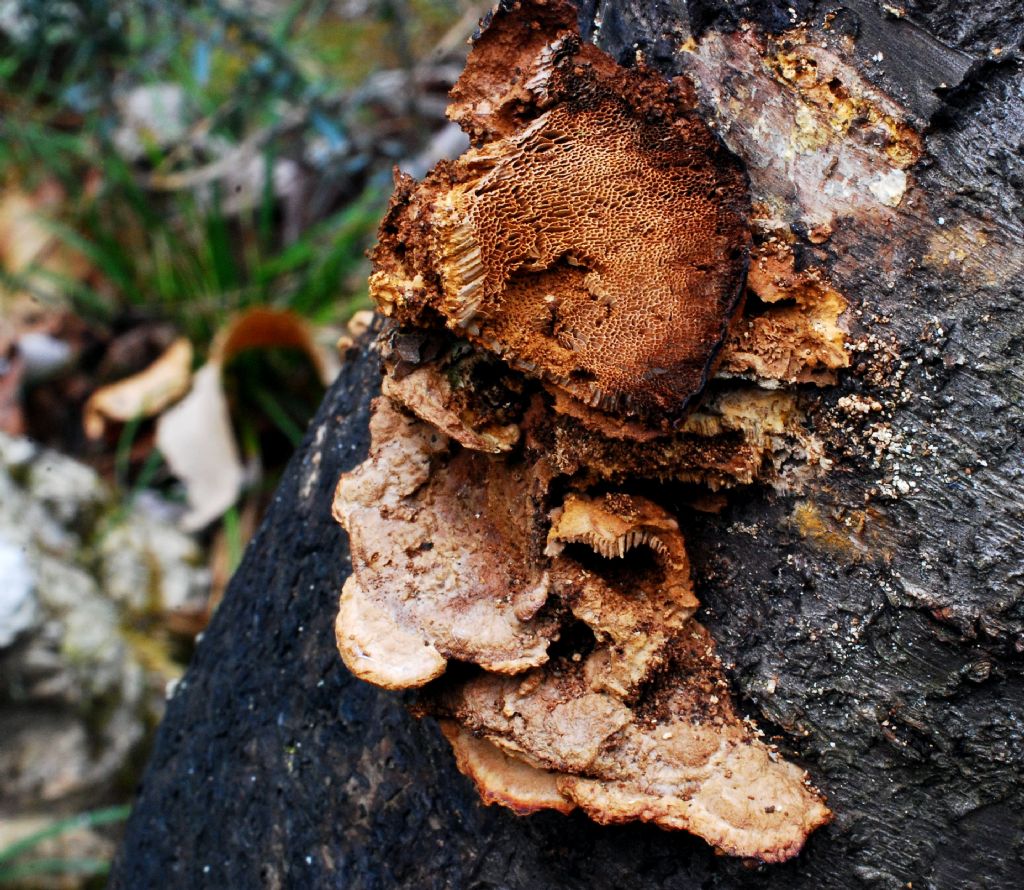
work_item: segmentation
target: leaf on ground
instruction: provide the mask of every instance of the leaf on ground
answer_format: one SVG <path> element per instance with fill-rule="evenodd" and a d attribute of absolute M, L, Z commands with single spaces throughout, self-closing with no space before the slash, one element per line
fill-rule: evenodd
<path fill-rule="evenodd" d="M 248 310 L 232 319 L 215 337 L 208 362 L 194 375 L 191 390 L 187 396 L 160 416 L 157 423 L 157 446 L 163 454 L 171 470 L 185 485 L 189 508 L 182 525 L 189 530 L 200 529 L 221 516 L 237 501 L 246 477 L 231 421 L 229 407 L 222 380 L 223 368 L 239 353 L 250 349 L 297 348 L 307 355 L 325 386 L 330 383 L 338 370 L 338 358 L 315 341 L 311 328 L 303 319 L 291 312 L 260 307 Z"/>
<path fill-rule="evenodd" d="M 136 419 L 155 416 L 186 394 L 190 388 L 193 351 L 187 338 L 179 338 L 158 358 L 141 372 L 100 388 L 91 395 L 84 407 L 83 422 L 86 435 L 95 440 L 103 435 L 108 422 L 126 423 Z"/>
<path fill-rule="evenodd" d="M 156 442 L 170 469 L 184 483 L 189 508 L 181 523 L 189 531 L 201 529 L 220 516 L 235 503 L 244 482 L 244 470 L 232 428 L 228 404 L 221 380 L 222 367 L 218 361 L 210 361 L 196 372 L 188 395 L 161 415 L 157 422 Z"/>
<path fill-rule="evenodd" d="M 69 247 L 56 233 L 53 222 L 65 199 L 64 189 L 56 181 L 50 180 L 30 194 L 14 186 L 0 193 L 0 271 L 16 280 L 13 287 L 0 281 L 0 308 L 7 314 L 32 311 L 38 306 L 36 298 L 59 299 L 63 293 L 58 280 L 84 281 L 93 275 L 93 267 L 83 255 Z"/>

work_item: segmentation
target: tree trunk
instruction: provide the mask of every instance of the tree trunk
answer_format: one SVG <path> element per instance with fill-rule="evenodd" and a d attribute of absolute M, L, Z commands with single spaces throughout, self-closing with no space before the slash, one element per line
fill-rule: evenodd
<path fill-rule="evenodd" d="M 714 854 L 701 840 L 639 824 L 602 828 L 578 814 L 523 817 L 481 803 L 432 721 L 411 718 L 402 695 L 380 691 L 347 675 L 334 647 L 333 624 L 338 594 L 349 569 L 345 536 L 329 515 L 336 477 L 366 455 L 369 404 L 379 385 L 378 357 L 363 342 L 329 393 L 169 707 L 112 878 L 111 888 L 457 887 L 462 888 L 776 887 L 1009 888 L 1024 884 L 1024 725 L 1024 403 L 1022 274 L 1024 270 L 1024 79 L 1020 68 L 1024 10 L 1017 0 L 900 3 L 882 10 L 869 0 L 840 3 L 607 0 L 581 9 L 582 31 L 625 64 L 642 57 L 663 73 L 694 75 L 705 114 L 750 170 L 755 199 L 770 199 L 794 236 L 798 265 L 821 267 L 848 301 L 853 363 L 834 388 L 800 388 L 833 464 L 829 472 L 790 494 L 760 488 L 730 498 L 723 512 L 687 520 L 686 535 L 706 625 L 717 641 L 739 704 L 826 793 L 835 817 L 790 864 L 756 867 Z M 801 102 L 839 114 L 857 76 L 866 100 L 829 133 L 799 131 Z M 921 157 L 892 166 L 870 134 L 883 132 Z M 819 47 L 813 83 L 785 73 L 807 43 Z M 771 143 L 789 125 L 790 155 Z"/>

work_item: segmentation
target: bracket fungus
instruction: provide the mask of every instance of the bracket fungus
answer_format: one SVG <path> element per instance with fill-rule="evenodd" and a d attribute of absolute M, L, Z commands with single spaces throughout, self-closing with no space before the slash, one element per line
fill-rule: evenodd
<path fill-rule="evenodd" d="M 749 199 L 744 171 L 693 110 L 689 90 L 642 69 L 625 70 L 566 26 L 549 37 L 528 63 L 508 32 L 517 29 L 537 41 L 525 14 L 499 14 L 474 49 L 455 93 L 476 98 L 475 105 L 456 105 L 455 117 L 470 121 L 478 145 L 453 162 L 440 163 L 419 185 L 402 176 L 383 224 L 369 289 L 381 310 L 398 321 L 415 324 L 436 316 L 461 336 L 503 357 L 510 365 L 555 384 L 590 405 L 667 422 L 679 418 L 711 372 L 740 299 L 749 246 Z M 515 64 L 521 73 L 515 90 L 498 104 L 517 108 L 513 126 L 474 81 L 480 73 Z"/>
<path fill-rule="evenodd" d="M 442 162 L 419 183 L 400 175 L 373 254 L 372 296 L 386 320 L 378 338 L 384 369 L 383 395 L 374 402 L 369 456 L 337 485 L 333 514 L 349 533 L 353 569 L 341 595 L 336 634 L 342 659 L 357 676 L 388 689 L 421 687 L 415 709 L 435 717 L 483 799 L 521 812 L 580 809 L 599 822 L 640 820 L 697 834 L 725 853 L 771 862 L 790 858 L 831 814 L 800 768 L 779 759 L 735 712 L 711 636 L 694 617 L 698 606 L 680 520 L 681 487 L 713 490 L 781 478 L 784 461 L 818 453 L 792 392 L 708 384 L 719 365 L 737 375 L 773 364 L 786 379 L 803 379 L 770 336 L 739 345 L 734 332 L 751 244 L 746 174 L 697 114 L 688 81 L 669 83 L 642 67 L 627 70 L 578 37 L 574 8 L 564 0 L 499 5 L 452 93 L 451 112 L 475 145 L 454 162 Z M 831 352 L 818 365 L 841 365 Z"/>

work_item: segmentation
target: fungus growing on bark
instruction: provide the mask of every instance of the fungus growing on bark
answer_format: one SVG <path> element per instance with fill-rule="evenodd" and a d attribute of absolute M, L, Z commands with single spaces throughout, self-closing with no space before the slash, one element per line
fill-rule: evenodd
<path fill-rule="evenodd" d="M 693 618 L 698 605 L 678 516 L 646 495 L 655 483 L 715 490 L 760 481 L 780 485 L 793 456 L 812 464 L 819 454 L 793 394 L 717 381 L 709 385 L 735 321 L 750 242 L 745 174 L 694 111 L 691 85 L 620 67 L 575 33 L 575 10 L 563 0 L 534 0 L 498 8 L 453 91 L 452 114 L 476 145 L 455 162 L 442 162 L 419 184 L 400 176 L 375 249 L 371 293 L 387 320 L 380 335 L 385 394 L 374 403 L 369 457 L 339 482 L 333 512 L 350 534 L 352 572 L 343 589 L 336 628 L 340 654 L 354 674 L 386 688 L 420 687 L 418 711 L 438 717 L 462 771 L 474 780 L 483 799 L 522 813 L 580 808 L 602 823 L 639 819 L 694 832 L 725 852 L 774 862 L 791 856 L 831 814 L 799 769 L 775 758 L 736 714 L 710 636 Z M 740 352 L 733 348 L 729 373 L 739 373 Z M 470 665 L 446 674 L 449 659 Z"/>
<path fill-rule="evenodd" d="M 640 701 L 631 708 L 613 696 L 593 690 L 594 655 L 579 663 L 565 658 L 518 678 L 483 675 L 469 681 L 442 686 L 427 702 L 426 709 L 454 720 L 504 753 L 536 771 L 532 774 L 509 764 L 497 772 L 480 767 L 465 751 L 465 741 L 455 743 L 463 751 L 458 764 L 476 782 L 484 798 L 505 803 L 508 777 L 531 777 L 546 793 L 528 798 L 535 809 L 546 797 L 559 810 L 566 805 L 550 793 L 551 773 L 558 792 L 600 822 L 651 821 L 664 827 L 689 830 L 728 854 L 776 862 L 798 853 L 808 833 L 829 821 L 831 815 L 801 770 L 775 756 L 735 712 L 711 639 L 703 627 L 692 619 L 673 647 L 672 665 L 646 689 Z M 490 763 L 498 756 L 487 752 Z"/>
<path fill-rule="evenodd" d="M 528 439 L 549 441 L 547 458 L 558 472 L 588 479 L 591 483 L 620 482 L 632 479 L 698 484 L 714 491 L 761 482 L 785 488 L 789 459 L 800 457 L 802 466 L 815 466 L 822 458 L 822 446 L 803 424 L 804 415 L 793 393 L 750 386 L 706 392 L 702 400 L 675 432 L 666 432 L 613 421 L 578 404 L 568 411 L 566 405 L 540 419 L 528 418 L 523 428 Z"/>
<path fill-rule="evenodd" d="M 749 374 L 761 379 L 795 383 L 834 384 L 837 370 L 849 366 L 849 356 L 844 348 L 846 337 L 839 320 L 848 308 L 847 301 L 831 287 L 819 271 L 812 269 L 797 270 L 792 248 L 776 238 L 757 248 L 752 257 L 747 282 L 748 288 L 764 306 L 764 311 L 738 319 L 723 350 L 721 369 L 730 374 Z"/>
<path fill-rule="evenodd" d="M 552 585 L 574 616 L 588 626 L 599 642 L 609 644 L 591 657 L 595 669 L 600 661 L 603 668 L 594 675 L 594 690 L 609 692 L 624 699 L 633 696 L 642 683 L 666 662 L 668 644 L 700 605 L 692 589 L 689 563 L 677 521 L 666 511 L 647 499 L 623 494 L 609 494 L 597 499 L 570 493 L 562 507 L 553 510 L 546 554 L 555 557 L 551 570 Z M 579 544 L 601 558 L 581 560 L 571 555 Z M 637 547 L 648 551 L 647 559 L 637 558 Z"/>
<path fill-rule="evenodd" d="M 453 749 L 459 769 L 473 780 L 484 802 L 489 805 L 495 803 L 505 806 L 520 815 L 527 815 L 546 809 L 552 809 L 566 814 L 575 809 L 575 804 L 558 790 L 559 775 L 510 756 L 493 743 L 478 737 L 454 720 L 441 719 L 437 722 Z"/>
<path fill-rule="evenodd" d="M 333 514 L 349 533 L 353 570 L 342 593 L 337 624 L 338 645 L 346 664 L 357 676 L 387 688 L 417 687 L 441 674 L 449 657 L 472 662 L 494 671 L 516 673 L 546 661 L 547 647 L 558 626 L 553 616 L 537 615 L 547 599 L 547 578 L 531 555 L 534 506 L 529 465 L 502 462 L 469 450 L 453 451 L 446 435 L 405 414 L 386 397 L 377 401 L 371 424 L 370 458 L 338 482 Z"/>
<path fill-rule="evenodd" d="M 507 32 L 515 28 L 537 47 L 536 32 L 523 17 L 510 16 L 480 39 L 455 93 L 475 100 L 476 114 L 459 105 L 456 116 L 473 122 L 473 133 L 484 143 L 453 162 L 440 164 L 420 185 L 400 180 L 375 248 L 371 293 L 384 312 L 405 323 L 439 315 L 452 330 L 504 358 L 509 364 L 553 383 L 593 407 L 665 421 L 678 419 L 709 376 L 740 298 L 750 236 L 746 223 L 749 203 L 744 172 L 692 109 L 688 92 L 643 69 L 627 70 L 567 29 L 550 35 L 529 65 Z M 520 72 L 493 106 L 473 77 L 495 69 Z M 505 113 L 513 94 L 518 114 Z"/>

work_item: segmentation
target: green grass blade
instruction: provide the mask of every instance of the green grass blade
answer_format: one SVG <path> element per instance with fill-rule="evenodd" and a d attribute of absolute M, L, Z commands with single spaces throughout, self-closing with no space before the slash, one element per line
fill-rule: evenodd
<path fill-rule="evenodd" d="M 269 391 L 261 387 L 253 387 L 253 395 L 259 405 L 267 416 L 289 440 L 293 446 L 297 446 L 301 443 L 304 433 L 302 429 L 291 417 L 275 396 Z"/>
<path fill-rule="evenodd" d="M 36 846 L 43 841 L 80 828 L 90 828 L 113 823 L 125 821 L 129 816 L 131 809 L 130 805 L 120 805 L 82 813 L 55 821 L 50 825 L 33 833 L 22 839 L 9 845 L 0 852 L 0 864 L 7 862 Z"/>

